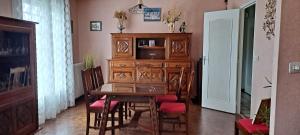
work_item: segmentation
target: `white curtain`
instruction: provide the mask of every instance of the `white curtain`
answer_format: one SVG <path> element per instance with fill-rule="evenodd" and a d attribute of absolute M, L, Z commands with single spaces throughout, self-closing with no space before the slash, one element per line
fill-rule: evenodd
<path fill-rule="evenodd" d="M 75 102 L 74 89 L 73 64 L 70 19 L 69 0 L 13 0 L 13 15 L 17 18 L 37 22 L 36 29 L 37 72 L 38 88 L 38 104 L 39 124 L 44 123 L 46 119 L 55 118 L 58 113 L 70 106 L 74 106 Z"/>

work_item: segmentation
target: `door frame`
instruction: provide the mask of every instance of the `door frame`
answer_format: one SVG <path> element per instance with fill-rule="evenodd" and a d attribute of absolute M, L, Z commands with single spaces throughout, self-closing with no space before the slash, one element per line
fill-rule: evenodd
<path fill-rule="evenodd" d="M 245 11 L 247 8 L 252 6 L 256 4 L 256 0 L 248 0 L 250 1 L 240 6 L 240 23 L 239 42 L 238 59 L 238 77 L 237 84 L 237 95 L 236 104 L 237 102 L 236 108 L 237 114 L 240 114 L 241 106 L 241 95 L 242 73 L 243 55 L 243 50 L 244 32 L 244 19 Z M 255 41 L 255 36 L 254 39 Z M 255 12 L 256 14 L 256 11 Z M 256 17 L 255 18 L 256 20 Z"/>

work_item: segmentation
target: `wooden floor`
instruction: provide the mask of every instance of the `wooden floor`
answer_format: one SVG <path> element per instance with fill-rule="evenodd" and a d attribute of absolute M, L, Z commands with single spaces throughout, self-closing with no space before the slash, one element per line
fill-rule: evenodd
<path fill-rule="evenodd" d="M 207 109 L 201 109 L 201 107 L 195 105 L 191 105 L 189 122 L 190 126 L 189 131 L 190 135 L 234 135 L 234 127 L 235 115 L 220 112 Z M 86 119 L 85 106 L 83 102 L 79 102 L 74 108 L 69 109 L 62 113 L 58 115 L 57 119 L 45 121 L 47 122 L 39 128 L 41 129 L 35 135 L 85 135 Z M 125 128 L 120 130 L 116 130 L 116 135 L 151 135 L 151 134 L 138 128 Z M 150 126 L 150 121 L 148 113 L 143 113 L 139 123 Z M 98 130 L 90 129 L 90 135 L 98 135 Z M 174 133 L 170 134 L 165 132 L 163 135 L 181 135 L 178 133 Z M 111 134 L 109 130 L 105 134 L 110 135 Z M 178 126 L 176 129 L 180 129 Z M 184 128 L 184 126 L 181 127 Z"/>

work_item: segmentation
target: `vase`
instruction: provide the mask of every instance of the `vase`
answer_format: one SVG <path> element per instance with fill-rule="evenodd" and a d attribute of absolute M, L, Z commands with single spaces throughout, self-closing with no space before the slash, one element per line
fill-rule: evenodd
<path fill-rule="evenodd" d="M 119 23 L 117 27 L 118 27 L 120 33 L 123 33 L 124 28 L 125 30 L 124 22 L 120 20 L 119 19 Z"/>
<path fill-rule="evenodd" d="M 175 23 L 168 23 L 168 29 L 170 33 L 174 33 L 175 31 Z"/>

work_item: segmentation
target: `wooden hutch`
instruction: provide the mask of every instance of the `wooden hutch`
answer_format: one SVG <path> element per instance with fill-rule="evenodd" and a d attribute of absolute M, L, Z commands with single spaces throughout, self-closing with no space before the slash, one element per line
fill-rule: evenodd
<path fill-rule="evenodd" d="M 109 62 L 109 82 L 112 83 L 168 83 L 168 93 L 175 93 L 181 67 L 186 67 L 186 72 L 184 76 L 184 80 L 185 82 L 187 77 L 186 73 L 188 73 L 191 67 L 190 53 L 191 43 L 191 33 L 112 33 L 112 59 L 108 60 Z"/>
<path fill-rule="evenodd" d="M 0 135 L 25 135 L 32 134 L 38 127 L 37 99 L 36 74 L 36 60 L 35 37 L 35 23 L 8 18 L 4 17 L 0 17 L 0 86 Z"/>

